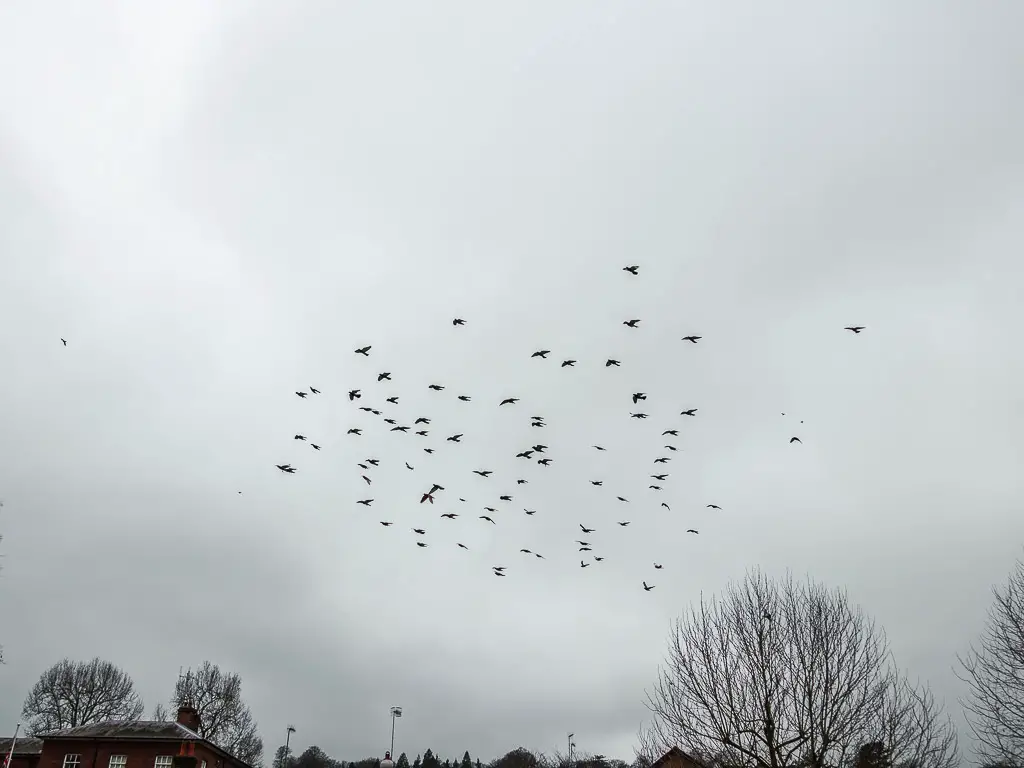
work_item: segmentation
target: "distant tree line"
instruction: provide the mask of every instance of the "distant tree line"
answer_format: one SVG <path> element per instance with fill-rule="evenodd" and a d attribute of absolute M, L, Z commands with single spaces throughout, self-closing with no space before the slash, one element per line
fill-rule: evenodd
<path fill-rule="evenodd" d="M 442 760 L 429 748 L 415 756 L 411 763 L 406 752 L 402 752 L 395 760 L 396 768 L 569 768 L 570 763 L 566 756 L 556 753 L 550 756 L 532 752 L 519 746 L 503 756 L 484 763 L 479 758 L 475 759 L 466 750 L 461 758 L 447 758 Z M 272 768 L 379 768 L 380 757 L 367 757 L 360 760 L 341 760 L 330 757 L 319 746 L 311 746 L 297 756 L 291 756 L 283 745 L 276 750 Z M 578 755 L 574 753 L 571 765 L 575 768 L 630 768 L 629 764 L 621 760 L 610 760 L 601 755 Z M 647 768 L 642 764 L 636 768 Z"/>

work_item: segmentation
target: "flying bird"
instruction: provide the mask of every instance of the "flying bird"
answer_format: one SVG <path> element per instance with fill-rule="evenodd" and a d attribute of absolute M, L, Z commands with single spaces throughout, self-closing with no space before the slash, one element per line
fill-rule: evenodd
<path fill-rule="evenodd" d="M 530 447 L 537 452 L 542 453 L 546 450 L 548 446 L 541 444 L 537 444 Z"/>
<path fill-rule="evenodd" d="M 373 345 L 368 345 L 361 348 L 356 349 L 354 353 L 365 355 L 363 356 L 368 356 L 369 352 Z"/>
<path fill-rule="evenodd" d="M 590 483 L 595 486 L 601 486 L 603 485 L 603 481 L 599 480 L 594 480 L 590 481 Z"/>
<path fill-rule="evenodd" d="M 423 448 L 424 452 L 431 454 L 434 452 L 434 449 L 430 448 Z"/>
<path fill-rule="evenodd" d="M 67 341 L 64 339 L 62 338 L 60 339 L 65 347 L 67 346 Z"/>
<path fill-rule="evenodd" d="M 419 430 L 415 432 L 416 435 L 421 436 L 428 436 L 429 433 L 428 430 Z"/>
<path fill-rule="evenodd" d="M 425 424 L 429 425 L 431 420 L 429 418 L 423 417 L 419 417 L 414 421 L 414 425 L 417 424 Z"/>
<path fill-rule="evenodd" d="M 454 318 L 452 322 L 453 326 L 461 326 L 465 325 L 465 320 L 460 318 Z"/>
<path fill-rule="evenodd" d="M 802 442 L 799 437 L 794 436 L 790 438 L 789 442 L 792 443 L 796 442 L 801 443 L 803 443 Z"/>
<path fill-rule="evenodd" d="M 622 521 L 617 523 L 620 526 L 625 527 L 629 525 L 631 521 Z"/>
<path fill-rule="evenodd" d="M 380 461 L 379 459 L 371 458 L 367 458 L 369 459 L 365 459 L 366 463 L 370 464 L 376 467 L 377 466 L 379 465 Z"/>
<path fill-rule="evenodd" d="M 408 426 L 395 426 L 389 431 L 395 431 L 406 432 L 411 428 Z"/>
<path fill-rule="evenodd" d="M 655 458 L 654 463 L 666 463 L 670 460 L 669 457 L 660 457 L 656 459 Z"/>
<path fill-rule="evenodd" d="M 673 451 L 677 451 L 678 450 L 675 446 L 669 445 L 665 445 L 664 447 L 669 450 Z"/>
<path fill-rule="evenodd" d="M 617 496 L 616 498 L 621 502 L 629 503 L 627 502 L 629 501 L 625 498 L 621 496 Z"/>
<path fill-rule="evenodd" d="M 689 416 L 695 416 L 696 412 L 699 409 L 694 408 L 692 409 L 688 409 L 681 412 L 680 415 Z"/>
<path fill-rule="evenodd" d="M 317 444 L 310 443 L 311 447 L 318 451 L 322 450 L 321 449 L 321 446 Z"/>
<path fill-rule="evenodd" d="M 429 388 L 436 391 L 442 391 L 445 387 L 442 385 L 435 384 L 431 384 L 427 386 Z"/>
<path fill-rule="evenodd" d="M 667 502 L 662 502 L 661 505 L 662 506 L 671 511 L 671 509 Z"/>
<path fill-rule="evenodd" d="M 421 504 L 428 500 L 429 500 L 432 505 L 434 502 L 434 498 L 430 492 L 427 492 L 422 495 L 420 502 Z"/>
<path fill-rule="evenodd" d="M 661 569 L 664 567 L 660 564 L 656 563 L 654 563 L 654 568 L 657 569 Z"/>
<path fill-rule="evenodd" d="M 517 479 L 517 485 L 527 484 L 528 482 L 527 480 L 523 479 Z"/>
<path fill-rule="evenodd" d="M 316 394 L 320 394 L 320 391 L 315 388 L 311 386 L 310 389 L 311 393 Z"/>
<path fill-rule="evenodd" d="M 592 529 L 586 528 L 583 524 L 579 524 L 579 526 L 584 534 L 590 533 L 595 531 L 597 529 Z"/>
<path fill-rule="evenodd" d="M 547 466 L 551 463 L 552 459 L 548 458 L 542 458 L 544 459 L 539 459 L 537 462 L 538 464 L 543 466 Z"/>
<path fill-rule="evenodd" d="M 412 466 L 407 463 L 409 462 L 405 462 L 405 465 L 407 469 L 411 470 L 415 469 Z"/>
<path fill-rule="evenodd" d="M 654 475 L 650 475 L 651 478 L 656 480 L 660 482 L 665 480 L 668 476 L 668 474 L 658 474 Z"/>
<path fill-rule="evenodd" d="M 623 267 L 623 271 L 626 271 L 635 276 L 638 274 L 639 265 L 633 265 L 629 266 Z"/>
<path fill-rule="evenodd" d="M 528 451 L 523 451 L 515 455 L 518 458 L 523 458 L 530 459 L 535 451 L 531 450 L 526 450 Z"/>
<path fill-rule="evenodd" d="M 561 363 L 561 367 L 573 367 L 577 361 L 572 359 L 568 359 L 570 360 L 565 360 Z"/>
<path fill-rule="evenodd" d="M 649 489 L 652 489 L 658 491 L 662 490 L 661 486 L 653 485 L 649 485 Z"/>
<path fill-rule="evenodd" d="M 595 556 L 594 559 L 597 562 L 601 562 L 606 558 L 599 556 Z"/>
<path fill-rule="evenodd" d="M 410 530 L 419 535 L 423 535 L 427 532 L 423 529 L 415 528 Z"/>
<path fill-rule="evenodd" d="M 418 547 L 424 548 L 428 546 L 425 542 L 417 541 L 416 543 Z"/>
<path fill-rule="evenodd" d="M 307 397 L 307 393 L 306 392 L 296 391 L 295 394 L 301 398 L 303 398 Z"/>
<path fill-rule="evenodd" d="M 686 531 L 687 533 L 698 534 L 699 534 L 699 531 L 696 530 L 691 528 Z"/>
<path fill-rule="evenodd" d="M 678 436 L 678 430 L 674 429 L 668 429 L 670 430 L 665 430 L 662 434 L 662 436 L 667 435 Z"/>
<path fill-rule="evenodd" d="M 640 419 L 644 419 L 648 417 L 648 414 L 640 412 L 641 413 L 631 413 L 631 417 L 634 418 Z"/>
<path fill-rule="evenodd" d="M 531 355 L 531 358 L 536 357 L 543 358 L 541 359 L 546 359 L 547 355 L 550 354 L 550 350 L 538 350 Z"/>
<path fill-rule="evenodd" d="M 500 571 L 494 570 L 493 572 L 495 576 L 504 577 L 507 575 L 505 573 Z"/>
<path fill-rule="evenodd" d="M 519 398 L 506 398 L 499 403 L 499 405 L 513 404 L 517 402 L 518 402 Z"/>
<path fill-rule="evenodd" d="M 377 381 L 379 382 L 385 380 L 391 380 L 390 376 L 391 376 L 390 372 L 383 372 L 378 375 Z"/>
<path fill-rule="evenodd" d="M 698 340 L 702 338 L 701 336 L 686 336 L 681 339 L 685 341 L 689 341 L 695 344 L 699 341 Z"/>
<path fill-rule="evenodd" d="M 458 398 L 460 401 L 467 402 L 471 400 L 470 396 L 463 395 L 459 395 Z"/>
<path fill-rule="evenodd" d="M 641 392 L 637 392 L 632 395 L 632 400 L 635 405 L 639 401 L 647 399 L 646 394 Z"/>
<path fill-rule="evenodd" d="M 468 548 L 466 545 L 457 542 L 457 546 L 464 549 L 468 550 Z"/>
<path fill-rule="evenodd" d="M 851 326 L 843 328 L 852 332 L 858 334 L 866 328 L 863 326 Z"/>
<path fill-rule="evenodd" d="M 474 470 L 473 472 L 478 475 L 485 478 L 492 474 L 493 471 L 489 470 Z"/>
<path fill-rule="evenodd" d="M 643 580 L 643 587 L 645 591 L 649 591 L 653 589 L 657 585 L 647 585 L 645 580 L 644 582 Z"/>
<path fill-rule="evenodd" d="M 536 510 L 532 510 L 526 509 L 524 507 L 524 512 L 529 516 L 536 514 Z"/>
<path fill-rule="evenodd" d="M 598 445 L 593 445 L 592 447 L 600 451 L 604 451 L 607 449 L 603 447 Z"/>
<path fill-rule="evenodd" d="M 394 524 L 392 522 L 380 521 L 380 524 L 385 527 L 389 527 L 390 526 Z"/>
<path fill-rule="evenodd" d="M 512 496 L 510 495 L 501 495 L 500 497 L 499 495 L 499 500 L 509 502 L 513 501 L 512 500 Z"/>
<path fill-rule="evenodd" d="M 641 319 L 631 319 L 622 323 L 631 328 L 636 328 Z"/>
<path fill-rule="evenodd" d="M 386 399 L 386 402 L 393 404 L 398 404 L 399 397 L 397 396 L 393 396 Z"/>
<path fill-rule="evenodd" d="M 285 473 L 291 474 L 296 472 L 296 468 L 295 468 L 288 464 L 283 465 L 275 465 L 278 469 Z"/>
<path fill-rule="evenodd" d="M 620 366 L 620 361 L 613 359 L 610 358 L 606 360 L 605 366 L 607 367 L 612 366 L 616 366 L 616 367 Z"/>
<path fill-rule="evenodd" d="M 460 442 L 461 438 L 463 437 L 463 433 L 459 433 L 453 435 L 446 438 L 446 441 L 454 442 L 456 443 Z"/>
<path fill-rule="evenodd" d="M 521 554 L 522 553 L 530 554 L 534 554 L 531 550 L 524 548 L 520 549 Z"/>
<path fill-rule="evenodd" d="M 293 439 L 305 441 L 306 437 L 305 436 L 300 434 L 296 434 Z"/>
<path fill-rule="evenodd" d="M 499 572 L 506 570 L 506 566 L 492 566 L 492 570 Z"/>
<path fill-rule="evenodd" d="M 706 508 L 709 508 L 719 510 L 721 509 L 721 507 L 715 504 L 708 504 Z"/>
<path fill-rule="evenodd" d="M 364 499 L 366 500 L 361 500 L 357 501 L 357 503 L 369 507 L 372 503 L 373 499 Z"/>
<path fill-rule="evenodd" d="M 589 564 L 585 563 L 581 559 L 580 564 L 582 568 L 588 567 Z"/>
<path fill-rule="evenodd" d="M 479 515 L 479 519 L 482 519 L 492 523 L 493 524 L 495 524 L 494 520 L 488 516 L 484 515 L 480 516 Z"/>
<path fill-rule="evenodd" d="M 458 515 L 455 513 L 444 513 L 440 516 L 443 518 L 451 519 L 455 519 Z"/>

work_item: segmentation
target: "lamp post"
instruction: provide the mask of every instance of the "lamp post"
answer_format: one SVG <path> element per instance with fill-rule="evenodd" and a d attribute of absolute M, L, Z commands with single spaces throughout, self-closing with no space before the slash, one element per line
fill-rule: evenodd
<path fill-rule="evenodd" d="M 391 706 L 390 711 L 392 722 L 391 745 L 390 754 L 394 754 L 394 751 L 395 719 L 402 717 L 402 707 L 398 706 Z"/>
<path fill-rule="evenodd" d="M 11 742 L 10 750 L 3 763 L 4 768 L 8 768 L 12 763 L 15 749 L 21 724 L 22 723 L 18 722 Z M 0 506 L 2 506 L 2 502 L 0 502 Z"/>
<path fill-rule="evenodd" d="M 574 733 L 568 733 L 568 761 L 570 766 L 572 766 L 573 748 L 574 750 L 575 745 L 573 741 Z"/>
<path fill-rule="evenodd" d="M 281 768 L 287 768 L 290 756 L 290 735 L 295 732 L 296 728 L 292 725 L 288 725 L 286 731 L 286 740 L 285 751 L 282 760 L 282 764 Z"/>

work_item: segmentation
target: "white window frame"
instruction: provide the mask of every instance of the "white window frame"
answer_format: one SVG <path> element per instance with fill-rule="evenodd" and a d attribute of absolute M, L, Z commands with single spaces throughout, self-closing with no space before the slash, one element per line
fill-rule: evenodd
<path fill-rule="evenodd" d="M 81 761 L 81 755 L 78 753 L 69 753 L 64 755 L 63 768 L 79 768 Z"/>
<path fill-rule="evenodd" d="M 116 754 L 110 756 L 108 768 L 126 768 L 127 762 L 127 756 L 123 754 Z"/>
<path fill-rule="evenodd" d="M 172 768 L 173 764 L 173 755 L 159 755 L 155 757 L 154 768 Z"/>

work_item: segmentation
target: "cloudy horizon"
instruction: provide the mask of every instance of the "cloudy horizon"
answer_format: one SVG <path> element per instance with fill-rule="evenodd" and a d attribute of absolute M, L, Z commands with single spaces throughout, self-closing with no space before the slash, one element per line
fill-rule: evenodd
<path fill-rule="evenodd" d="M 674 617 L 756 566 L 841 587 L 886 629 L 899 668 L 928 684 L 960 725 L 965 762 L 971 758 L 953 663 L 981 631 L 993 583 L 1003 583 L 1022 549 L 1024 370 L 1018 345 L 1024 115 L 1016 74 L 1024 68 L 1019 3 L 870 2 L 838 7 L 796 0 L 774 15 L 754 5 L 562 0 L 505 7 L 459 2 L 362 6 L 322 3 L 109 3 L 10 3 L 0 9 L 0 345 L 0 535 L 0 733 L 12 732 L 25 694 L 43 669 L 63 657 L 109 659 L 132 675 L 150 710 L 170 696 L 179 669 L 209 660 L 240 676 L 270 758 L 292 723 L 296 750 L 315 743 L 338 760 L 384 754 L 390 738 L 389 706 L 403 706 L 394 749 L 490 759 L 519 746 L 551 754 L 572 730 L 580 750 L 629 759 Z M 401 417 L 430 416 L 432 456 L 417 435 L 391 433 L 345 395 L 355 387 L 373 407 L 395 394 Z M 662 492 L 646 488 L 667 429 L 680 429 Z M 579 568 L 579 523 L 597 528 L 594 567 Z M 537 439 L 550 446 L 550 468 L 513 457 Z M 432 509 L 418 497 L 434 481 L 446 486 Z M 356 462 L 379 456 L 369 489 Z M 495 527 L 477 519 L 486 503 L 498 508 Z M 414 547 L 417 523 L 431 546 Z"/>

